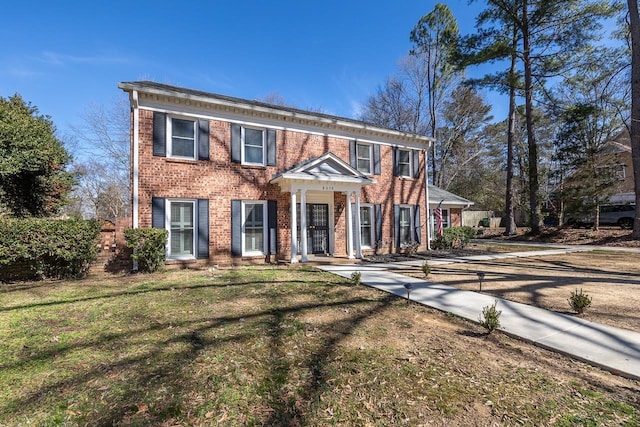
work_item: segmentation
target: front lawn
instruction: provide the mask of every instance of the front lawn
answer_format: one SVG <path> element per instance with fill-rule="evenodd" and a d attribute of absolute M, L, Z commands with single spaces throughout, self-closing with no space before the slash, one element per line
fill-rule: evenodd
<path fill-rule="evenodd" d="M 216 271 L 180 271 L 123 277 L 97 276 L 78 281 L 0 285 L 0 425 L 430 425 L 638 425 L 640 421 L 640 385 L 496 333 L 487 338 L 479 326 L 362 286 L 354 287 L 343 279 L 307 267 L 242 267 Z"/>

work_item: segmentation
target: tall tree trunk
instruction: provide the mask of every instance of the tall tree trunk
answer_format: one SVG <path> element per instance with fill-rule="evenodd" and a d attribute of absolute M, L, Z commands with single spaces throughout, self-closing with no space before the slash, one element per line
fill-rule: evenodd
<path fill-rule="evenodd" d="M 632 152 L 632 161 L 634 172 L 635 196 L 635 215 L 632 235 L 634 239 L 640 240 L 640 19 L 637 0 L 627 0 L 630 19 L 630 30 L 632 46 L 631 99 L 631 113 L 630 136 Z"/>
<path fill-rule="evenodd" d="M 541 211 L 539 195 L 538 160 L 538 149 L 535 137 L 533 118 L 533 87 L 530 40 L 528 16 L 528 8 L 527 1 L 524 1 L 522 14 L 523 58 L 525 89 L 525 108 L 528 148 L 528 168 L 529 190 L 530 214 L 530 220 L 531 232 L 539 235 L 542 224 Z"/>
<path fill-rule="evenodd" d="M 508 123 L 507 146 L 506 190 L 505 200 L 506 226 L 505 235 L 512 235 L 516 233 L 516 226 L 514 214 L 514 199 L 513 188 L 514 160 L 513 155 L 515 132 L 516 100 L 516 68 L 517 30 L 514 24 L 512 47 L 513 51 L 511 57 L 511 65 L 509 75 L 509 112 Z"/>

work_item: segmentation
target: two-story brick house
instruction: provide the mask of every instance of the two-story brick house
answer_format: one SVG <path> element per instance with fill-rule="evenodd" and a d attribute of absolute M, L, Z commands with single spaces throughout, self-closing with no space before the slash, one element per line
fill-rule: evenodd
<path fill-rule="evenodd" d="M 356 258 L 371 252 L 394 252 L 414 242 L 426 249 L 429 235 L 425 201 L 429 197 L 425 177 L 426 155 L 430 138 L 384 128 L 355 120 L 149 82 L 127 82 L 118 85 L 131 97 L 132 227 L 165 227 L 169 232 L 167 251 L 169 262 L 191 262 L 198 259 L 225 264 L 256 260 L 307 261 L 314 253 Z M 447 208 L 449 225 L 459 225 L 460 210 L 471 203 L 438 189 L 438 197 L 450 195 Z"/>

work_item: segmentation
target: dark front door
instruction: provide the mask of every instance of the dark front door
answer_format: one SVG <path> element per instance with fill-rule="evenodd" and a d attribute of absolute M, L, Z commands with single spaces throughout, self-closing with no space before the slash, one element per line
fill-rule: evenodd
<path fill-rule="evenodd" d="M 329 211 L 328 204 L 306 204 L 307 233 L 307 248 L 309 253 L 318 254 L 324 254 L 329 252 Z M 298 221 L 298 236 L 300 236 L 300 221 Z M 298 218 L 300 211 L 300 206 L 298 203 Z M 298 250 L 300 253 L 301 249 L 299 244 Z"/>

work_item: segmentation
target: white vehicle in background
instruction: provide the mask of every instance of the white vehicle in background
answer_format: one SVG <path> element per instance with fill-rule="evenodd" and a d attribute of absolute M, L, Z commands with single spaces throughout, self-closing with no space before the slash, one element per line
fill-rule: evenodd
<path fill-rule="evenodd" d="M 619 226 L 623 229 L 631 229 L 633 226 L 635 211 L 635 204 L 606 204 L 600 206 L 599 225 Z M 577 228 L 582 227 L 592 227 L 594 223 L 594 219 L 593 216 L 588 216 L 580 215 L 578 216 L 568 216 L 566 224 L 571 225 Z"/>

